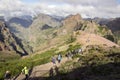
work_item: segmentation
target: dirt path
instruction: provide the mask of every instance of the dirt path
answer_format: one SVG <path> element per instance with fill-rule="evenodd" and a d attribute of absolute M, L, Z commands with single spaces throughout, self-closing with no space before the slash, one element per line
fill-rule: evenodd
<path fill-rule="evenodd" d="M 105 45 L 109 47 L 115 46 L 118 47 L 120 46 L 116 44 L 115 43 L 110 41 L 110 40 L 104 38 L 98 35 L 90 33 L 91 34 L 87 33 L 81 32 L 81 35 L 77 37 L 77 41 L 84 45 Z"/>
<path fill-rule="evenodd" d="M 52 65 L 54 64 L 51 62 L 41 65 L 37 66 L 34 67 L 30 76 L 30 78 L 36 77 L 40 77 L 49 72 L 50 69 L 56 65 Z M 58 67 L 62 64 L 66 62 L 67 61 L 69 60 L 67 58 L 63 58 L 61 62 L 62 63 L 58 63 L 57 61 L 56 66 Z M 17 77 L 18 78 L 14 80 L 22 80 L 26 77 L 22 74 L 21 74 Z"/>

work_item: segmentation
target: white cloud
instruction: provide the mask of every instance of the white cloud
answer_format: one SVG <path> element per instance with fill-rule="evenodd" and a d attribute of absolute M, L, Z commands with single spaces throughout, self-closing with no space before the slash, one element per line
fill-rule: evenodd
<path fill-rule="evenodd" d="M 83 17 L 107 17 L 105 18 L 114 17 L 120 17 L 120 4 L 118 4 L 116 0 L 103 0 L 105 1 L 101 0 L 39 0 L 39 2 L 38 3 L 30 4 L 24 3 L 23 1 L 19 0 L 0 0 L 0 12 L 1 14 L 5 14 L 8 18 L 8 16 L 23 15 L 25 14 L 26 15 L 35 15 L 40 13 L 51 14 L 49 15 L 65 16 L 72 14 L 80 13 L 82 16 Z"/>

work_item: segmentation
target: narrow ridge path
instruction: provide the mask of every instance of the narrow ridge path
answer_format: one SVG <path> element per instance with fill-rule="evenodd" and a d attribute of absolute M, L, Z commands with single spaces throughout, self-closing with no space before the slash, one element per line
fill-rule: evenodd
<path fill-rule="evenodd" d="M 35 66 L 32 71 L 30 76 L 29 77 L 31 78 L 36 77 L 40 77 L 49 72 L 50 69 L 55 66 L 52 62 L 48 62 L 50 63 L 42 64 L 44 65 Z M 66 58 L 62 58 L 61 63 L 58 63 L 57 61 L 56 66 L 58 67 L 62 64 L 63 64 L 67 61 L 69 60 Z M 21 74 L 14 80 L 24 80 L 25 76 L 26 75 Z"/>

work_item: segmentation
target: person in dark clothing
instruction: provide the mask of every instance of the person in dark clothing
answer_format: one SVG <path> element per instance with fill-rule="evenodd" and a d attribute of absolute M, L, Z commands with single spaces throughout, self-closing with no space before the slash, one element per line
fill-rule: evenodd
<path fill-rule="evenodd" d="M 6 71 L 5 75 L 4 76 L 4 80 L 11 80 L 11 75 L 10 71 Z"/>
<path fill-rule="evenodd" d="M 59 69 L 56 65 L 55 67 L 55 71 L 56 75 L 59 75 Z"/>
<path fill-rule="evenodd" d="M 53 68 L 51 68 L 49 72 L 49 76 L 52 77 L 54 76 Z"/>

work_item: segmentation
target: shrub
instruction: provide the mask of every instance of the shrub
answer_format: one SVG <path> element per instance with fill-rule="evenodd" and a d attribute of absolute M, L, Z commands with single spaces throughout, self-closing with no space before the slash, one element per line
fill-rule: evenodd
<path fill-rule="evenodd" d="M 115 42 L 115 40 L 113 36 L 114 35 L 105 35 L 104 37 L 109 40 L 113 42 Z"/>
<path fill-rule="evenodd" d="M 73 42 L 77 39 L 71 35 L 67 40 L 66 43 L 68 44 Z"/>

